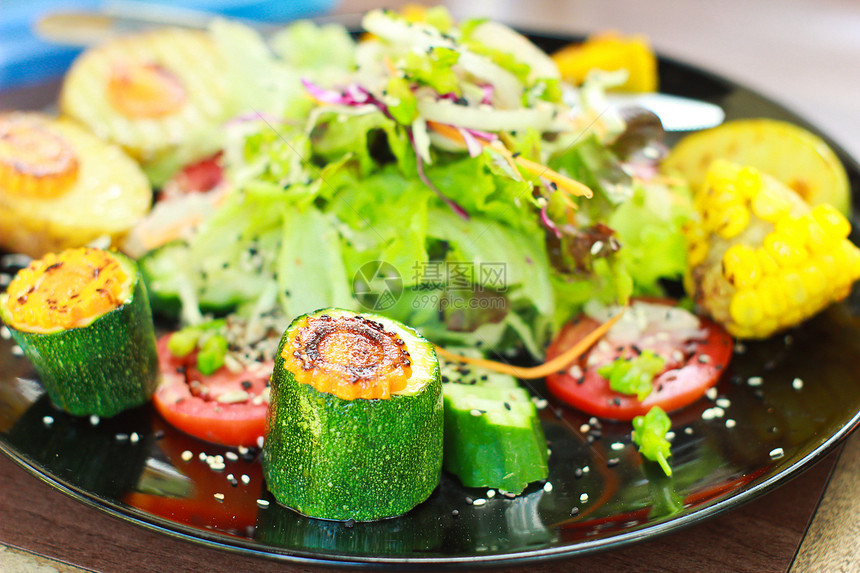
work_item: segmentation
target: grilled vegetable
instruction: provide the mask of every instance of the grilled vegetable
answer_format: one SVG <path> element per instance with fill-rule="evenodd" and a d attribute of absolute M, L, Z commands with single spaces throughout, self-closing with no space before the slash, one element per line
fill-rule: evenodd
<path fill-rule="evenodd" d="M 719 158 L 756 168 L 776 178 L 791 188 L 808 203 L 814 206 L 823 203 L 830 203 L 846 216 L 850 215 L 851 207 L 850 187 L 845 169 L 833 150 L 819 137 L 798 126 L 781 121 L 766 119 L 746 119 L 727 122 L 718 127 L 689 135 L 677 144 L 662 163 L 663 171 L 680 173 L 696 188 L 704 184 L 706 171 L 713 160 Z"/>
<path fill-rule="evenodd" d="M 158 367 L 153 324 L 145 288 L 135 263 L 123 255 L 95 249 L 81 248 L 48 255 L 19 272 L 0 299 L 0 316 L 9 328 L 13 337 L 33 364 L 51 400 L 59 407 L 74 415 L 96 415 L 108 417 L 148 401 L 157 383 Z"/>
<path fill-rule="evenodd" d="M 61 111 L 90 127 L 96 134 L 123 147 L 141 163 L 153 184 L 159 186 L 181 167 L 214 153 L 220 147 L 219 130 L 221 122 L 228 117 L 230 106 L 222 58 L 208 34 L 199 31 L 165 28 L 117 39 L 87 51 L 76 60 L 65 78 L 60 99 Z"/>
<path fill-rule="evenodd" d="M 548 451 L 545 438 L 535 407 L 526 391 L 517 387 L 498 388 L 488 384 L 478 385 L 448 383 L 443 385 L 445 410 L 444 449 L 444 468 L 456 475 L 465 486 L 497 488 L 507 492 L 520 493 L 532 482 L 548 477 Z"/>
<path fill-rule="evenodd" d="M 48 252 L 84 245 L 101 236 L 118 239 L 148 211 L 151 201 L 151 190 L 145 177 L 136 164 L 120 148 L 106 143 L 69 121 L 53 119 L 44 114 L 19 112 L 0 115 L 0 247 L 38 257 Z"/>
<path fill-rule="evenodd" d="M 266 438 L 262 455 L 264 474 L 270 491 L 280 503 L 308 516 L 329 519 L 367 521 L 400 515 L 426 499 L 436 487 L 441 474 L 443 410 L 439 366 L 432 345 L 414 331 L 394 321 L 375 315 L 360 315 L 337 309 L 326 309 L 295 319 L 282 337 L 272 378 Z"/>
<path fill-rule="evenodd" d="M 764 338 L 807 319 L 830 304 L 847 296 L 854 281 L 860 277 L 860 251 L 847 239 L 851 225 L 838 210 L 826 203 L 810 208 L 797 194 L 774 178 L 755 169 L 717 160 L 710 167 L 695 201 L 701 215 L 701 223 L 688 228 L 688 260 L 690 271 L 684 282 L 690 295 L 734 336 L 742 338 Z"/>
<path fill-rule="evenodd" d="M 614 33 L 603 33 L 591 37 L 584 43 L 572 44 L 551 55 L 560 70 L 563 79 L 575 84 L 582 84 L 588 74 L 595 69 L 607 71 L 625 70 L 628 74 L 626 82 L 617 89 L 633 92 L 645 92 L 656 91 L 658 82 L 657 73 L 657 60 L 646 39 L 639 37 L 622 37 Z"/>

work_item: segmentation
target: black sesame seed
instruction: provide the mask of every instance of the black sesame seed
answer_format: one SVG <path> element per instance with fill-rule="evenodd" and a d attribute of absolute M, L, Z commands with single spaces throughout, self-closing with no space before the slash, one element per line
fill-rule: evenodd
<path fill-rule="evenodd" d="M 581 468 L 576 468 L 574 471 L 574 477 L 577 479 L 581 478 L 583 476 L 583 472 Z"/>
<path fill-rule="evenodd" d="M 355 526 L 356 522 L 354 519 L 350 518 L 344 524 L 345 527 L 349 529 L 353 528 Z"/>
<path fill-rule="evenodd" d="M 452 517 L 457 518 L 459 515 L 459 510 L 455 509 L 451 512 Z"/>
<path fill-rule="evenodd" d="M 469 505 L 472 505 L 474 499 L 468 496 L 465 498 L 465 502 Z"/>
<path fill-rule="evenodd" d="M 616 457 L 617 458 L 609 458 L 607 461 L 607 467 L 613 467 L 617 466 L 620 462 L 620 459 Z"/>

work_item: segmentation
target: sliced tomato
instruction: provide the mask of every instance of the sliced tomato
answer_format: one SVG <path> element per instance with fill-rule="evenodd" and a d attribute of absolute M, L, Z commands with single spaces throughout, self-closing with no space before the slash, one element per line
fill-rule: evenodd
<path fill-rule="evenodd" d="M 573 407 L 600 418 L 619 420 L 630 420 L 639 415 L 644 415 L 655 405 L 667 412 L 678 410 L 698 400 L 708 389 L 716 384 L 730 361 L 733 350 L 733 340 L 721 326 L 706 318 L 700 318 L 701 330 L 699 337 L 681 343 L 675 342 L 670 346 L 658 336 L 642 343 L 615 345 L 600 342 L 566 371 L 547 376 L 547 386 L 551 393 Z M 651 393 L 641 403 L 635 396 L 618 393 L 611 389 L 608 381 L 597 372 L 599 368 L 621 357 L 631 357 L 648 348 L 665 359 L 664 371 L 655 376 Z M 584 317 L 565 326 L 547 351 L 547 360 L 551 359 L 575 344 L 598 325 L 592 318 Z"/>
<path fill-rule="evenodd" d="M 255 370 L 236 373 L 223 366 L 211 375 L 205 376 L 197 369 L 194 357 L 178 358 L 172 355 L 167 346 L 169 334 L 158 340 L 159 362 L 162 374 L 162 380 L 154 395 L 153 400 L 156 409 L 167 422 L 186 433 L 203 440 L 226 446 L 253 446 L 264 433 L 268 401 L 257 398 L 265 392 L 273 369 L 273 363 L 265 363 Z M 247 394 L 247 399 L 242 399 L 242 393 Z"/>
<path fill-rule="evenodd" d="M 224 172 L 221 161 L 222 153 L 220 152 L 212 156 L 187 166 L 174 176 L 169 185 L 175 186 L 175 191 L 183 193 L 200 192 L 208 192 L 214 189 L 224 181 Z"/>

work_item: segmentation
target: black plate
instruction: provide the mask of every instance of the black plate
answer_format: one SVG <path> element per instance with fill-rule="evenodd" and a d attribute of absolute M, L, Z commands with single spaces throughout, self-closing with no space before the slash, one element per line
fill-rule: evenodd
<path fill-rule="evenodd" d="M 860 393 L 855 378 L 860 357 L 860 299 L 856 294 L 785 336 L 746 345 L 718 385 L 716 401 L 705 399 L 673 415 L 673 478 L 668 478 L 641 464 L 625 423 L 603 423 L 598 439 L 580 431 L 588 417 L 552 401 L 541 415 L 552 452 L 548 484 L 536 484 L 515 500 L 497 495 L 482 505 L 470 505 L 469 499 L 487 499 L 487 491 L 464 488 L 448 474 L 431 498 L 402 518 L 351 525 L 305 518 L 275 504 L 265 488 L 258 462 L 253 459 L 226 460 L 225 470 L 212 471 L 199 455 L 227 455 L 227 450 L 194 440 L 166 425 L 149 406 L 94 425 L 56 411 L 44 396 L 27 361 L 16 355 L 10 341 L 0 341 L 0 449 L 28 470 L 78 500 L 133 523 L 210 546 L 292 562 L 435 568 L 479 563 L 519 563 L 608 549 L 679 529 L 750 501 L 812 466 L 860 422 Z M 814 128 L 776 103 L 724 79 L 672 60 L 660 61 L 661 90 L 721 104 L 729 118 L 772 117 Z M 847 167 L 856 203 L 860 185 L 860 167 L 831 142 Z M 535 38 L 549 51 L 562 46 L 569 38 Z M 547 397 L 543 384 L 536 384 L 534 393 Z M 52 88 L 35 91 L 43 102 Z M 748 384 L 749 377 L 762 377 L 761 386 Z M 189 462 L 181 458 L 186 450 L 194 455 Z"/>

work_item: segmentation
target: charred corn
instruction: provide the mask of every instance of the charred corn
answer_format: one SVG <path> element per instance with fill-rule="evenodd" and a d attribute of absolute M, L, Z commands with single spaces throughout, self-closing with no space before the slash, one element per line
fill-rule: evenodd
<path fill-rule="evenodd" d="M 830 304 L 847 296 L 853 284 L 860 276 L 860 250 L 849 241 L 850 223 L 837 209 L 826 203 L 811 207 L 792 190 L 774 178 L 751 167 L 716 159 L 709 167 L 704 182 L 694 198 L 700 220 L 686 229 L 688 245 L 688 273 L 684 281 L 688 292 L 700 306 L 726 327 L 729 332 L 738 338 L 764 338 L 802 322 Z"/>

